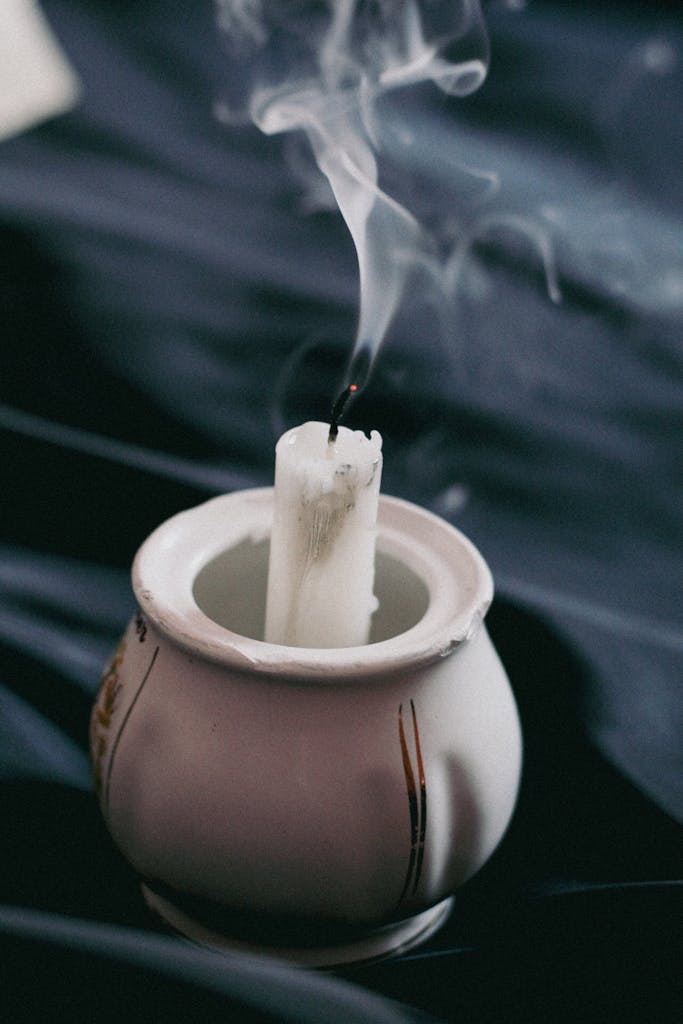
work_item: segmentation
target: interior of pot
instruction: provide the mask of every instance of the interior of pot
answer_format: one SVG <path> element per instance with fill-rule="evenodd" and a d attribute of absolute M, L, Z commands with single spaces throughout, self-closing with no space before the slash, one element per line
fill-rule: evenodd
<path fill-rule="evenodd" d="M 202 612 L 219 625 L 245 637 L 262 641 L 264 633 L 269 550 L 269 539 L 256 541 L 246 539 L 219 554 L 201 569 L 194 580 L 193 597 Z M 429 593 L 426 584 L 413 570 L 400 560 L 378 550 L 376 557 L 374 590 L 378 600 L 378 607 L 372 618 L 369 643 L 375 643 L 399 635 L 419 622 L 429 607 Z"/>

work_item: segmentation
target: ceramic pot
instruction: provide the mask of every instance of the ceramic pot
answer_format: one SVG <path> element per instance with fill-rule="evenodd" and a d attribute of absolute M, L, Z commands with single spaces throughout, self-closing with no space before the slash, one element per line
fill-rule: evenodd
<path fill-rule="evenodd" d="M 375 592 L 380 600 L 367 646 L 339 649 L 291 648 L 262 642 L 272 491 L 268 487 L 221 496 L 164 522 L 143 544 L 133 564 L 133 586 L 140 606 L 102 680 L 90 727 L 93 770 L 102 811 L 114 840 L 142 878 L 146 901 L 176 930 L 215 947 L 249 946 L 318 966 L 374 957 L 421 941 L 446 917 L 454 891 L 486 861 L 502 837 L 512 813 L 520 775 L 521 741 L 518 718 L 509 683 L 482 621 L 492 597 L 492 579 L 482 556 L 458 530 L 414 504 L 383 496 L 380 500 Z"/>

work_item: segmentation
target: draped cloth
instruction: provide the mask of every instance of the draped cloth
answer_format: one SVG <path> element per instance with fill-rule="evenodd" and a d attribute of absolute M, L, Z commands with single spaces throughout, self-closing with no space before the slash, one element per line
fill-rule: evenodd
<path fill-rule="evenodd" d="M 414 303 L 392 326 L 368 384 L 348 416 L 350 425 L 380 430 L 384 438 L 384 490 L 432 508 L 472 537 L 492 567 L 497 596 L 487 622 L 513 684 L 525 738 L 525 768 L 516 816 L 495 856 L 460 892 L 450 922 L 420 950 L 334 978 L 249 959 L 224 960 L 166 935 L 141 904 L 137 882 L 100 823 L 86 756 L 89 711 L 104 663 L 134 608 L 128 573 L 136 548 L 160 521 L 219 492 L 272 482 L 274 442 L 285 427 L 325 417 L 349 355 L 357 314 L 357 266 L 347 230 L 336 212 L 313 208 L 293 141 L 219 123 L 213 112 L 225 88 L 226 60 L 211 4 L 45 0 L 42 9 L 81 86 L 77 106 L 0 143 L 0 466 L 0 795 L 3 821 L 0 930 L 7 1019 L 107 1020 L 121 1014 L 196 1020 L 459 1020 L 673 1020 L 679 1007 L 675 961 L 680 942 L 682 668 L 680 451 L 683 299 L 683 121 L 683 25 L 674 5 L 488 4 L 492 65 L 486 84 L 463 104 L 416 98 L 422 173 L 448 196 L 451 168 L 485 169 L 499 184 L 447 320 Z M 541 264 L 551 249 L 561 300 L 551 301 Z"/>

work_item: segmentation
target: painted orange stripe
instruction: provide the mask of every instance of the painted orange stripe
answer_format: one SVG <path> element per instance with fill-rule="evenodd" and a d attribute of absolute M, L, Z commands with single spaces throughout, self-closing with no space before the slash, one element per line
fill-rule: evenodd
<path fill-rule="evenodd" d="M 417 856 L 417 862 L 412 893 L 415 893 L 421 876 L 424 856 L 427 816 L 427 798 L 426 783 L 416 713 L 414 703 L 411 698 L 411 706 L 417 761 L 420 790 L 420 815 L 419 846 Z"/>
<path fill-rule="evenodd" d="M 399 901 L 403 899 L 407 892 L 411 882 L 415 865 L 417 853 L 418 827 L 418 803 L 415 779 L 406 740 L 403 719 L 403 707 L 402 703 L 399 707 L 399 735 L 404 773 L 405 777 L 409 803 L 411 830 L 411 847 L 408 867 L 404 884 Z"/>

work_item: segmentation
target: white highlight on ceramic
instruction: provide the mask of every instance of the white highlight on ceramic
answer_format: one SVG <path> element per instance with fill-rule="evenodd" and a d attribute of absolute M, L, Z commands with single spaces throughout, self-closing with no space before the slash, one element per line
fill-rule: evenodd
<path fill-rule="evenodd" d="M 382 465 L 381 436 L 374 430 L 369 438 L 362 432 L 339 427 L 335 441 L 329 441 L 329 424 L 309 421 L 286 432 L 276 445 L 276 468 L 265 633 L 266 641 L 290 646 L 325 648 L 358 646 L 367 643 L 372 615 L 376 605 L 373 590 L 377 509 Z"/>

